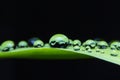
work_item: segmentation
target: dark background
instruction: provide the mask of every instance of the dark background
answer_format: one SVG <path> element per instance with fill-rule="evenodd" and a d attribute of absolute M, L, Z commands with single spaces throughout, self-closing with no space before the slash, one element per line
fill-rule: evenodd
<path fill-rule="evenodd" d="M 62 33 L 68 36 L 69 38 L 74 39 L 79 39 L 82 41 L 84 41 L 90 38 L 92 39 L 97 38 L 102 38 L 106 40 L 108 42 L 112 40 L 116 39 L 120 40 L 119 17 L 119 9 L 117 9 L 117 1 L 115 5 L 113 2 L 98 1 L 98 2 L 94 1 L 66 2 L 52 2 L 44 1 L 36 2 L 38 1 L 27 2 L 23 1 L 19 2 L 13 1 L 5 1 L 0 7 L 0 44 L 4 41 L 9 39 L 13 40 L 17 42 L 21 40 L 28 40 L 29 38 L 37 36 L 37 37 L 41 38 L 44 42 L 48 42 L 49 39 L 53 34 L 58 33 Z M 30 80 L 30 79 L 35 80 L 46 80 L 50 79 L 61 80 L 67 79 L 78 80 L 82 79 L 87 80 L 94 79 L 92 80 L 101 79 L 107 79 L 111 80 L 116 79 L 120 79 L 120 67 L 114 64 L 109 63 L 101 60 L 96 59 L 90 60 L 72 60 L 68 61 L 64 60 L 60 61 L 52 61 L 30 60 L 8 59 L 0 59 L 0 80 L 19 80 L 23 79 Z"/>

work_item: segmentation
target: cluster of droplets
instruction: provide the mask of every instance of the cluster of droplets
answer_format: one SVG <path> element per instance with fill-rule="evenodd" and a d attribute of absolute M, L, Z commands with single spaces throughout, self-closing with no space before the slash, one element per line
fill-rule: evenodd
<path fill-rule="evenodd" d="M 30 48 L 28 47 L 39 48 L 46 47 L 50 48 L 54 47 L 52 48 L 60 48 L 69 49 L 73 49 L 75 51 L 81 51 L 79 50 L 91 52 L 94 48 L 95 49 L 97 53 L 98 52 L 104 53 L 104 50 L 109 48 L 110 49 L 114 51 L 119 50 L 120 50 L 120 42 L 118 41 L 114 41 L 108 44 L 106 41 L 102 40 L 96 41 L 98 40 L 89 39 L 82 43 L 81 41 L 77 39 L 73 40 L 68 38 L 68 37 L 63 34 L 56 34 L 54 35 L 50 38 L 48 43 L 44 43 L 41 39 L 37 38 L 32 38 L 27 41 L 23 41 L 17 42 L 19 43 L 15 45 L 14 41 L 10 40 L 8 40 L 2 43 L 0 47 L 0 51 L 4 52 L 13 50 L 23 48 Z M 118 56 L 115 54 L 110 54 L 113 56 Z"/>

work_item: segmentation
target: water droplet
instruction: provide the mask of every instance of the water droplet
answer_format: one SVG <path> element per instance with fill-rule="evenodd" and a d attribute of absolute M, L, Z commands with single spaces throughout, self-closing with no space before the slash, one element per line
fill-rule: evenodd
<path fill-rule="evenodd" d="M 73 47 L 75 51 L 81 50 L 80 49 L 80 47 L 79 46 L 75 46 Z"/>

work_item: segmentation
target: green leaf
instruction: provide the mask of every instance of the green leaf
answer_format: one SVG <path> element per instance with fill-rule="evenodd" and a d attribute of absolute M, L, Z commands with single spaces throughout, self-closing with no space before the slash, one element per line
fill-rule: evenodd
<path fill-rule="evenodd" d="M 53 48 L 22 48 L 20 49 L 19 49 L 7 52 L 0 52 L 0 58 L 21 58 L 36 59 L 87 59 L 92 57 L 82 54 L 81 54 L 72 50 L 67 49 Z"/>
<path fill-rule="evenodd" d="M 22 49 L 17 49 L 12 51 L 6 52 L 0 52 L 0 58 L 8 58 L 6 59 L 10 58 L 25 59 L 34 59 L 49 60 L 62 60 L 66 59 L 64 60 L 68 59 L 66 60 L 79 59 L 85 59 L 83 60 L 88 59 L 97 58 L 103 60 L 119 65 L 120 65 L 120 58 L 119 53 L 120 55 L 120 51 L 113 51 L 110 49 L 101 50 L 101 52 L 96 52 L 96 50 L 95 49 L 90 52 L 85 50 L 86 51 L 81 50 L 77 51 L 75 51 L 72 49 L 55 48 L 54 48 L 20 48 Z M 111 55 L 112 54 L 117 54 L 117 56 Z"/>

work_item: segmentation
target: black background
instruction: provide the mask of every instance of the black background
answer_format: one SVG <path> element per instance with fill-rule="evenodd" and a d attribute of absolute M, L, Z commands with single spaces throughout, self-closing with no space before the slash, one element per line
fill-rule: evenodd
<path fill-rule="evenodd" d="M 102 38 L 106 40 L 108 42 L 112 40 L 116 39 L 120 40 L 119 17 L 119 12 L 117 8 L 117 1 L 115 5 L 113 2 L 98 1 L 94 1 L 66 2 L 58 2 L 52 2 L 44 1 L 36 2 L 38 1 L 27 2 L 23 1 L 19 2 L 13 1 L 6 1 L 8 2 L 3 2 L 4 4 L 0 6 L 0 37 L 0 44 L 4 41 L 9 39 L 13 40 L 17 42 L 21 40 L 28 40 L 29 38 L 37 36 L 37 37 L 41 38 L 44 42 L 48 42 L 49 39 L 53 34 L 58 33 L 62 33 L 68 36 L 69 38 L 74 39 L 81 39 L 79 40 L 84 41 L 87 39 Z M 1 59 L 0 62 L 0 80 L 19 80 L 23 79 L 30 80 L 30 79 L 35 80 L 46 80 L 50 79 L 61 80 L 67 79 L 78 80 L 82 79 L 86 80 L 91 79 L 107 79 L 111 80 L 116 79 L 120 79 L 120 70 L 119 66 L 100 60 L 96 59 L 90 60 L 76 60 L 64 61 L 66 60 L 58 61 L 51 61 L 29 60 L 18 60 L 13 59 L 9 60 L 5 59 Z"/>

